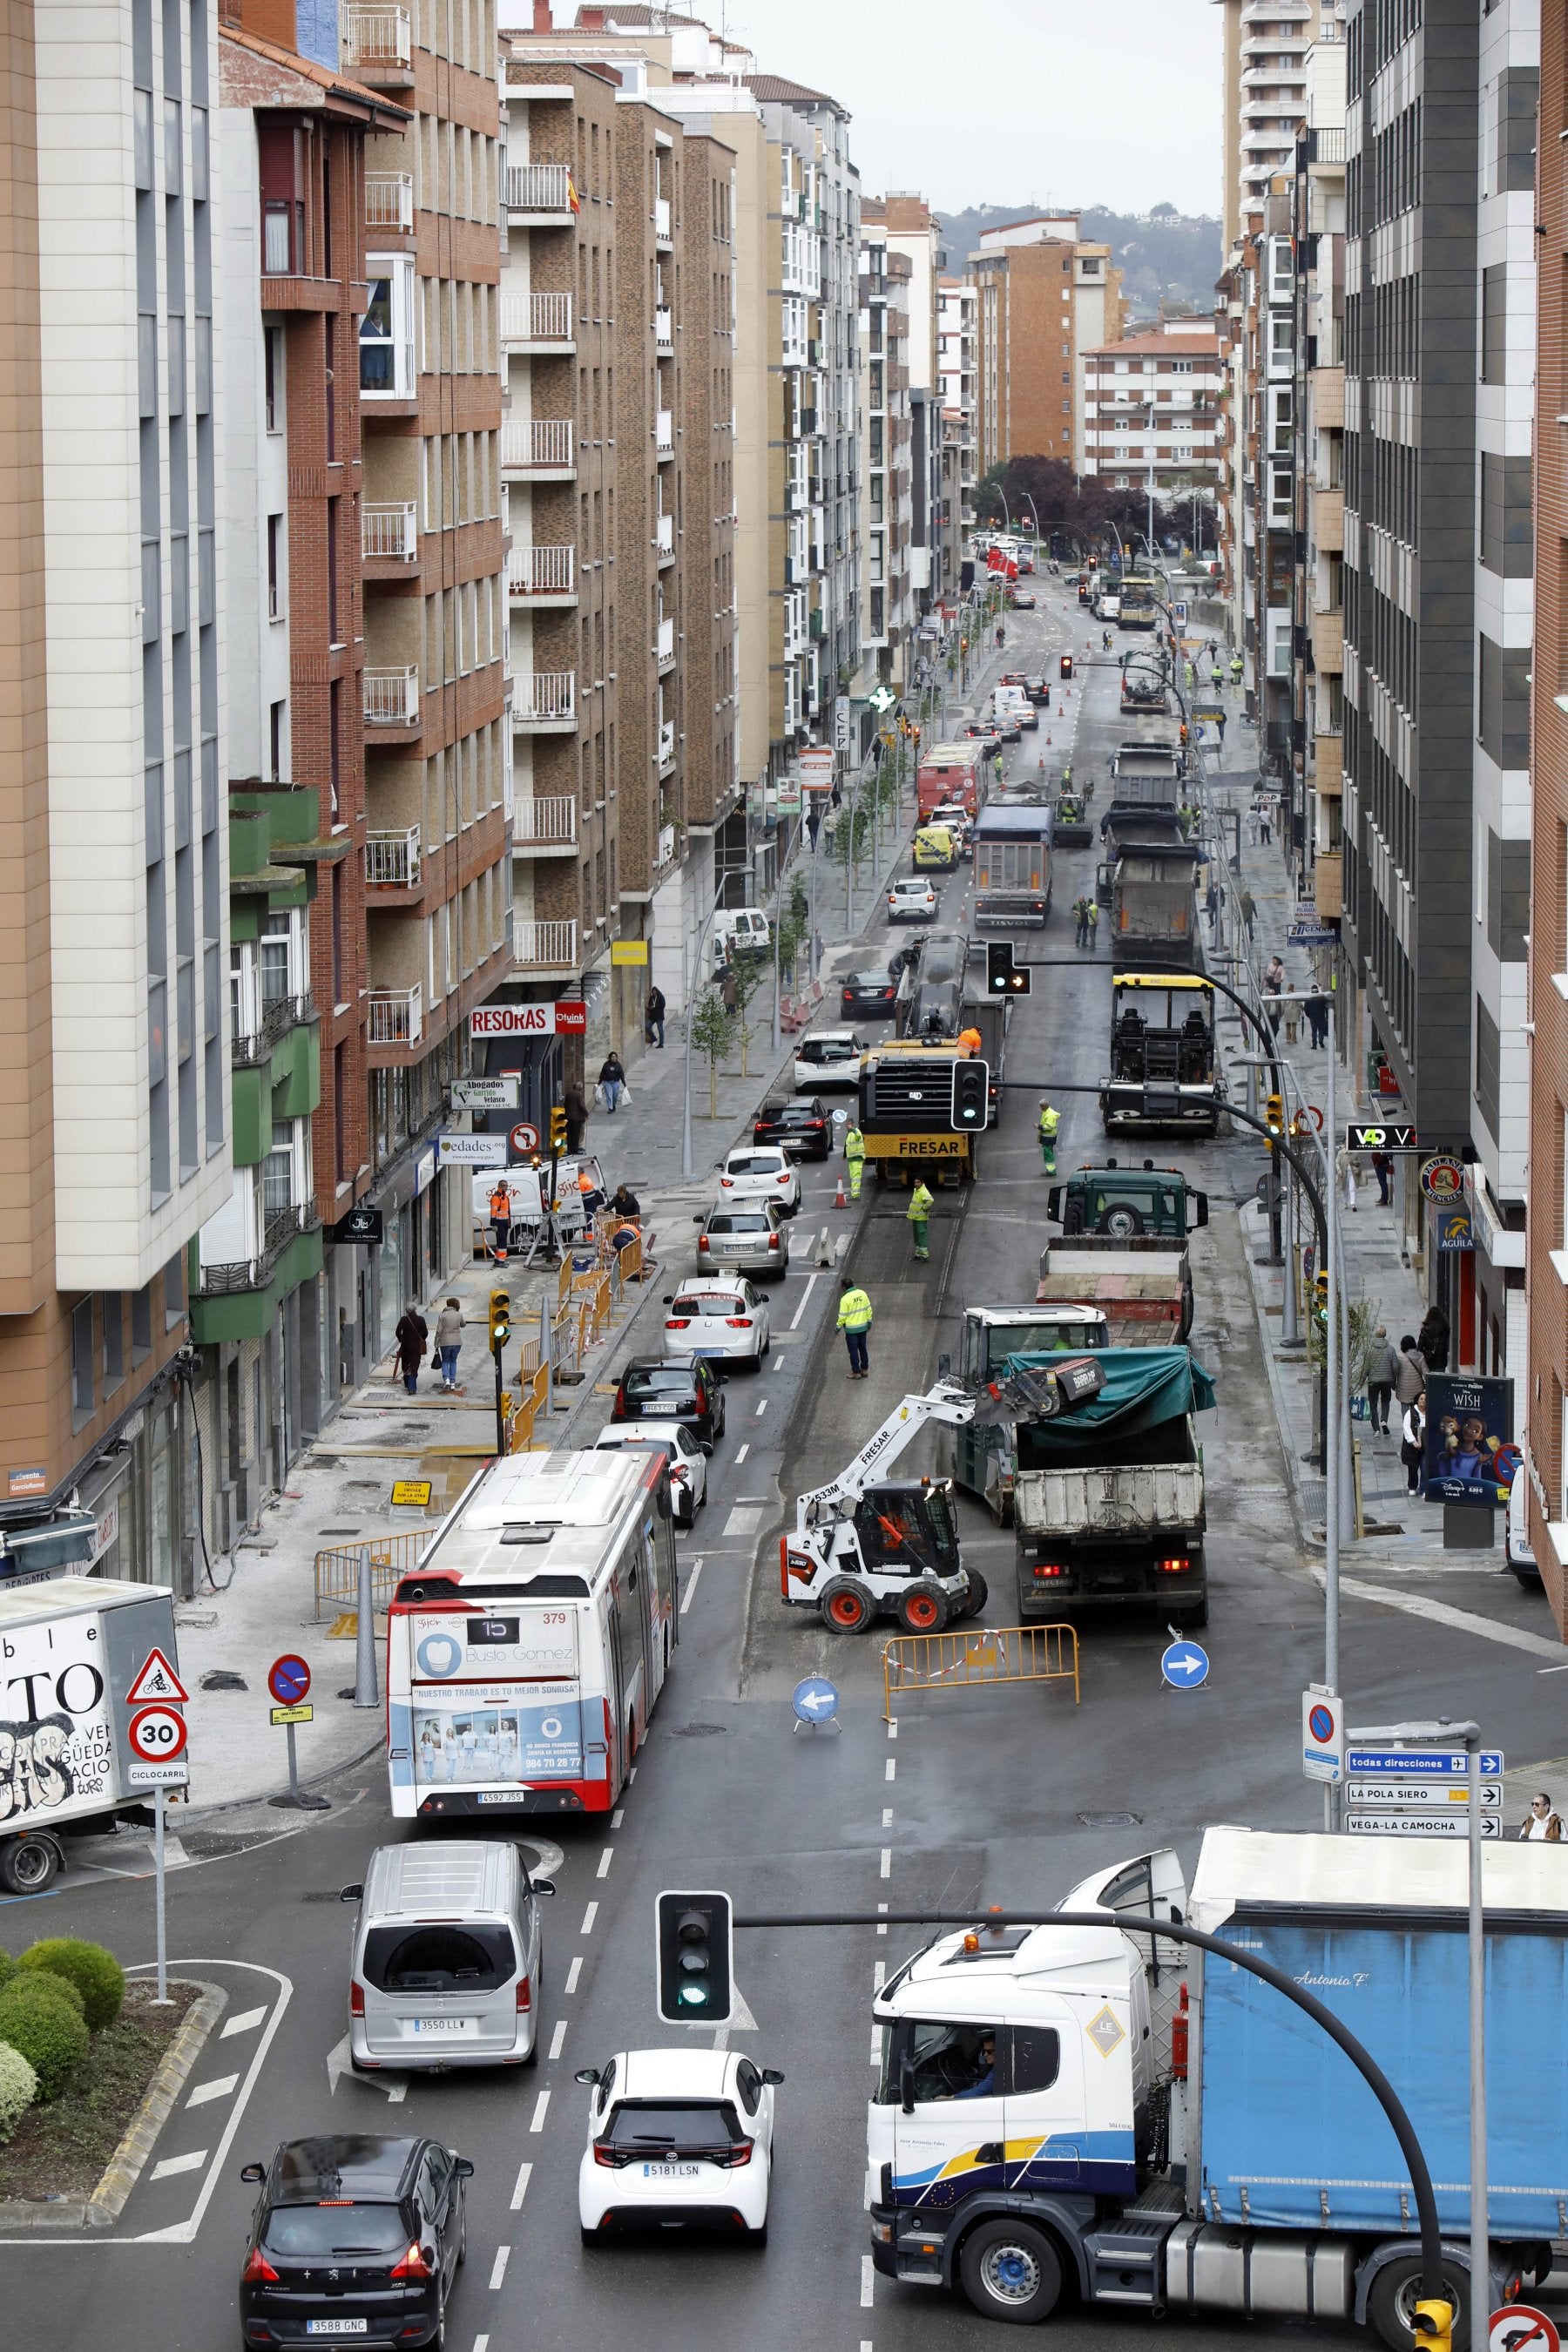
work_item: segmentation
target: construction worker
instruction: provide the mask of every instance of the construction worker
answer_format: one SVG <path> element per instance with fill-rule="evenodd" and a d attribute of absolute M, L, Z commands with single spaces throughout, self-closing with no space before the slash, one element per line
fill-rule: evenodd
<path fill-rule="evenodd" d="M 1045 1172 L 1048 1175 L 1056 1174 L 1056 1139 L 1060 1121 L 1060 1113 L 1045 1098 L 1040 1098 L 1038 1123 L 1038 1130 Z"/>
<path fill-rule="evenodd" d="M 1087 947 L 1089 936 L 1089 903 L 1086 897 L 1081 894 L 1074 902 L 1072 909 L 1076 925 L 1075 945 L 1079 948 Z"/>
<path fill-rule="evenodd" d="M 1098 894 L 1090 893 L 1088 899 L 1088 943 L 1091 950 L 1096 940 L 1100 909 Z"/>
<path fill-rule="evenodd" d="M 849 1361 L 849 1376 L 852 1380 L 868 1376 L 868 1334 L 875 1316 L 868 1294 L 849 1276 L 841 1279 L 841 1294 L 837 1326 L 845 1334 Z"/>
<path fill-rule="evenodd" d="M 860 1198 L 866 1152 L 864 1136 L 857 1122 L 851 1123 L 845 1137 L 844 1150 L 849 1171 L 849 1192 L 852 1201 Z"/>
<path fill-rule="evenodd" d="M 911 1225 L 915 1259 L 921 1262 L 929 1258 L 929 1218 L 933 1201 L 933 1195 L 922 1180 L 917 1180 L 906 1214 Z"/>
<path fill-rule="evenodd" d="M 492 1232 L 492 1255 L 498 1262 L 503 1261 L 508 1255 L 511 1220 L 511 1199 L 510 1186 L 504 1180 L 498 1180 L 489 1195 L 489 1212 Z"/>
<path fill-rule="evenodd" d="M 1244 667 L 1241 656 L 1237 654 L 1233 656 L 1230 667 L 1233 689 L 1239 690 L 1244 677 Z"/>
<path fill-rule="evenodd" d="M 957 1042 L 960 1047 L 969 1058 L 979 1058 L 983 1049 L 983 1043 L 980 1032 L 971 1025 L 959 1032 Z"/>

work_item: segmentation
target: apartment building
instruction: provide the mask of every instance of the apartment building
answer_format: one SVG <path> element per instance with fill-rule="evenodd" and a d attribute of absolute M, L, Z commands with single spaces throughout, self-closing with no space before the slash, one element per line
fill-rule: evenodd
<path fill-rule="evenodd" d="M 863 241 L 879 229 L 887 250 L 909 261 L 907 363 L 910 376 L 911 510 L 910 579 L 919 614 L 950 592 L 957 579 L 956 570 L 948 572 L 941 521 L 943 434 L 938 341 L 943 252 L 942 226 L 918 192 L 891 192 L 882 199 L 863 198 L 861 211 Z"/>
<path fill-rule="evenodd" d="M 1260 215 L 1274 181 L 1293 174 L 1297 131 L 1308 110 L 1308 56 L 1313 46 L 1343 37 L 1346 0 L 1215 0 L 1224 12 L 1223 66 L 1223 221 L 1226 252 Z"/>
<path fill-rule="evenodd" d="M 942 533 L 943 547 L 943 579 L 947 593 L 955 593 L 960 583 L 964 535 L 973 523 L 973 497 L 978 479 L 978 292 L 973 281 L 943 276 L 939 284 L 937 373 L 942 417 Z"/>
<path fill-rule="evenodd" d="M 9 194 L 0 247 L 6 328 L 5 572 L 11 606 L 0 707 L 15 980 L 3 1014 L 12 1091 L 0 1311 L 1 1537 L 16 1567 L 96 1562 L 110 1574 L 188 1584 L 185 1244 L 231 1190 L 225 961 L 225 574 L 212 370 L 218 310 L 212 151 L 218 89 L 216 8 L 132 0 L 124 6 L 9 10 L 5 23 Z"/>
<path fill-rule="evenodd" d="M 916 613 L 914 549 L 915 461 L 910 360 L 912 265 L 907 256 L 890 248 L 883 224 L 868 205 L 862 208 L 860 299 L 860 349 L 862 450 L 861 533 L 865 555 L 862 595 L 860 695 L 882 685 L 901 694 L 910 680 Z"/>
<path fill-rule="evenodd" d="M 1568 1640 L 1568 450 L 1556 419 L 1568 410 L 1568 286 L 1557 268 L 1541 273 L 1535 344 L 1534 510 L 1538 567 L 1531 693 L 1532 875 L 1528 950 L 1530 1156 L 1535 1208 L 1527 1234 L 1527 1372 L 1514 1365 L 1516 1433 L 1527 1437 L 1529 1533 L 1559 1631 Z M 1541 26 L 1539 121 L 1554 126 L 1568 121 L 1568 16 L 1552 10 Z M 1561 140 L 1541 139 L 1536 167 L 1535 214 L 1553 239 L 1568 236 L 1568 152 Z"/>
<path fill-rule="evenodd" d="M 1083 428 L 1087 353 L 1118 341 L 1122 333 L 1121 273 L 1111 266 L 1110 246 L 1081 241 L 1077 213 L 1037 216 L 985 230 L 968 267 L 976 286 L 979 467 L 982 474 L 1010 457 L 1030 455 L 1061 458 L 1082 471 L 1086 458 Z"/>
<path fill-rule="evenodd" d="M 1083 474 L 1108 479 L 1116 489 L 1146 489 L 1156 504 L 1173 506 L 1192 500 L 1194 514 L 1213 501 L 1217 485 L 1221 438 L 1220 394 L 1223 382 L 1218 339 L 1214 329 L 1183 319 L 1084 352 Z"/>

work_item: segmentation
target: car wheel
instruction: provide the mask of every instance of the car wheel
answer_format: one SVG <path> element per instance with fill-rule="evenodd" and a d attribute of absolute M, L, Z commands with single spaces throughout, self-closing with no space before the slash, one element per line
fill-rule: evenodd
<path fill-rule="evenodd" d="M 764 1340 L 757 1360 L 759 1370 L 762 1361 L 771 1354 L 771 1333 Z"/>
<path fill-rule="evenodd" d="M 974 2309 L 986 2318 L 1014 2324 L 1037 2324 L 1049 2316 L 1060 2298 L 1063 2283 L 1062 2265 L 1057 2248 L 1047 2233 L 1026 2221 L 1002 2218 L 980 2223 L 964 2241 L 959 2255 L 960 2278 L 965 2295 Z"/>
<path fill-rule="evenodd" d="M 456 2260 L 458 2268 L 463 2266 L 466 2263 L 468 2256 L 468 2232 L 466 2203 L 463 2213 L 458 2248 Z"/>
<path fill-rule="evenodd" d="M 900 1598 L 897 1610 L 899 1622 L 906 1632 L 912 1634 L 938 1633 L 948 1621 L 948 1604 L 945 1593 L 934 1581 L 922 1579 L 913 1583 Z"/>
<path fill-rule="evenodd" d="M 824 1624 L 830 1633 L 845 1636 L 868 1631 L 876 1613 L 874 1601 L 866 1588 L 852 1579 L 841 1577 L 831 1580 L 820 1596 L 819 1608 Z"/>
<path fill-rule="evenodd" d="M 1141 1235 L 1144 1230 L 1144 1220 L 1137 1210 L 1127 1204 L 1118 1204 L 1105 1212 L 1099 1222 L 1098 1230 L 1103 1234 L 1119 1239 L 1127 1239 Z"/>

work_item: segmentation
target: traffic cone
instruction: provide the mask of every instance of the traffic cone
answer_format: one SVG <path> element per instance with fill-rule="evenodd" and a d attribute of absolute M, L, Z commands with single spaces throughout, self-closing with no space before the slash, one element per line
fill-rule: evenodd
<path fill-rule="evenodd" d="M 836 1194 L 833 1205 L 836 1209 L 847 1208 L 848 1204 L 846 1192 L 843 1173 L 839 1172 L 837 1180 Z"/>

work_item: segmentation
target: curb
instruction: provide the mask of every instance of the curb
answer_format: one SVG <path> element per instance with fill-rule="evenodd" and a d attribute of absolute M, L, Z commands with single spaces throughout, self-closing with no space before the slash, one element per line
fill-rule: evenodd
<path fill-rule="evenodd" d="M 311 1775 L 300 1774 L 300 1785 L 302 1790 L 313 1790 L 376 1758 L 385 1759 L 385 1731 L 368 1746 Z M 226 1800 L 206 1806 L 192 1806 L 184 1810 L 192 1822 L 213 1818 L 234 1811 L 268 1804 L 272 1796 L 282 1792 L 276 1789 Z"/>
<path fill-rule="evenodd" d="M 84 2201 L 39 2203 L 20 2200 L 0 2201 L 0 2231 L 48 2232 L 62 2230 L 106 2230 L 119 2218 L 153 2151 L 157 2139 L 228 1997 L 224 1989 L 199 1979 L 170 1979 L 171 1982 L 197 1988 L 199 1995 L 158 2065 L 137 2110 L 90 2198 Z"/>

